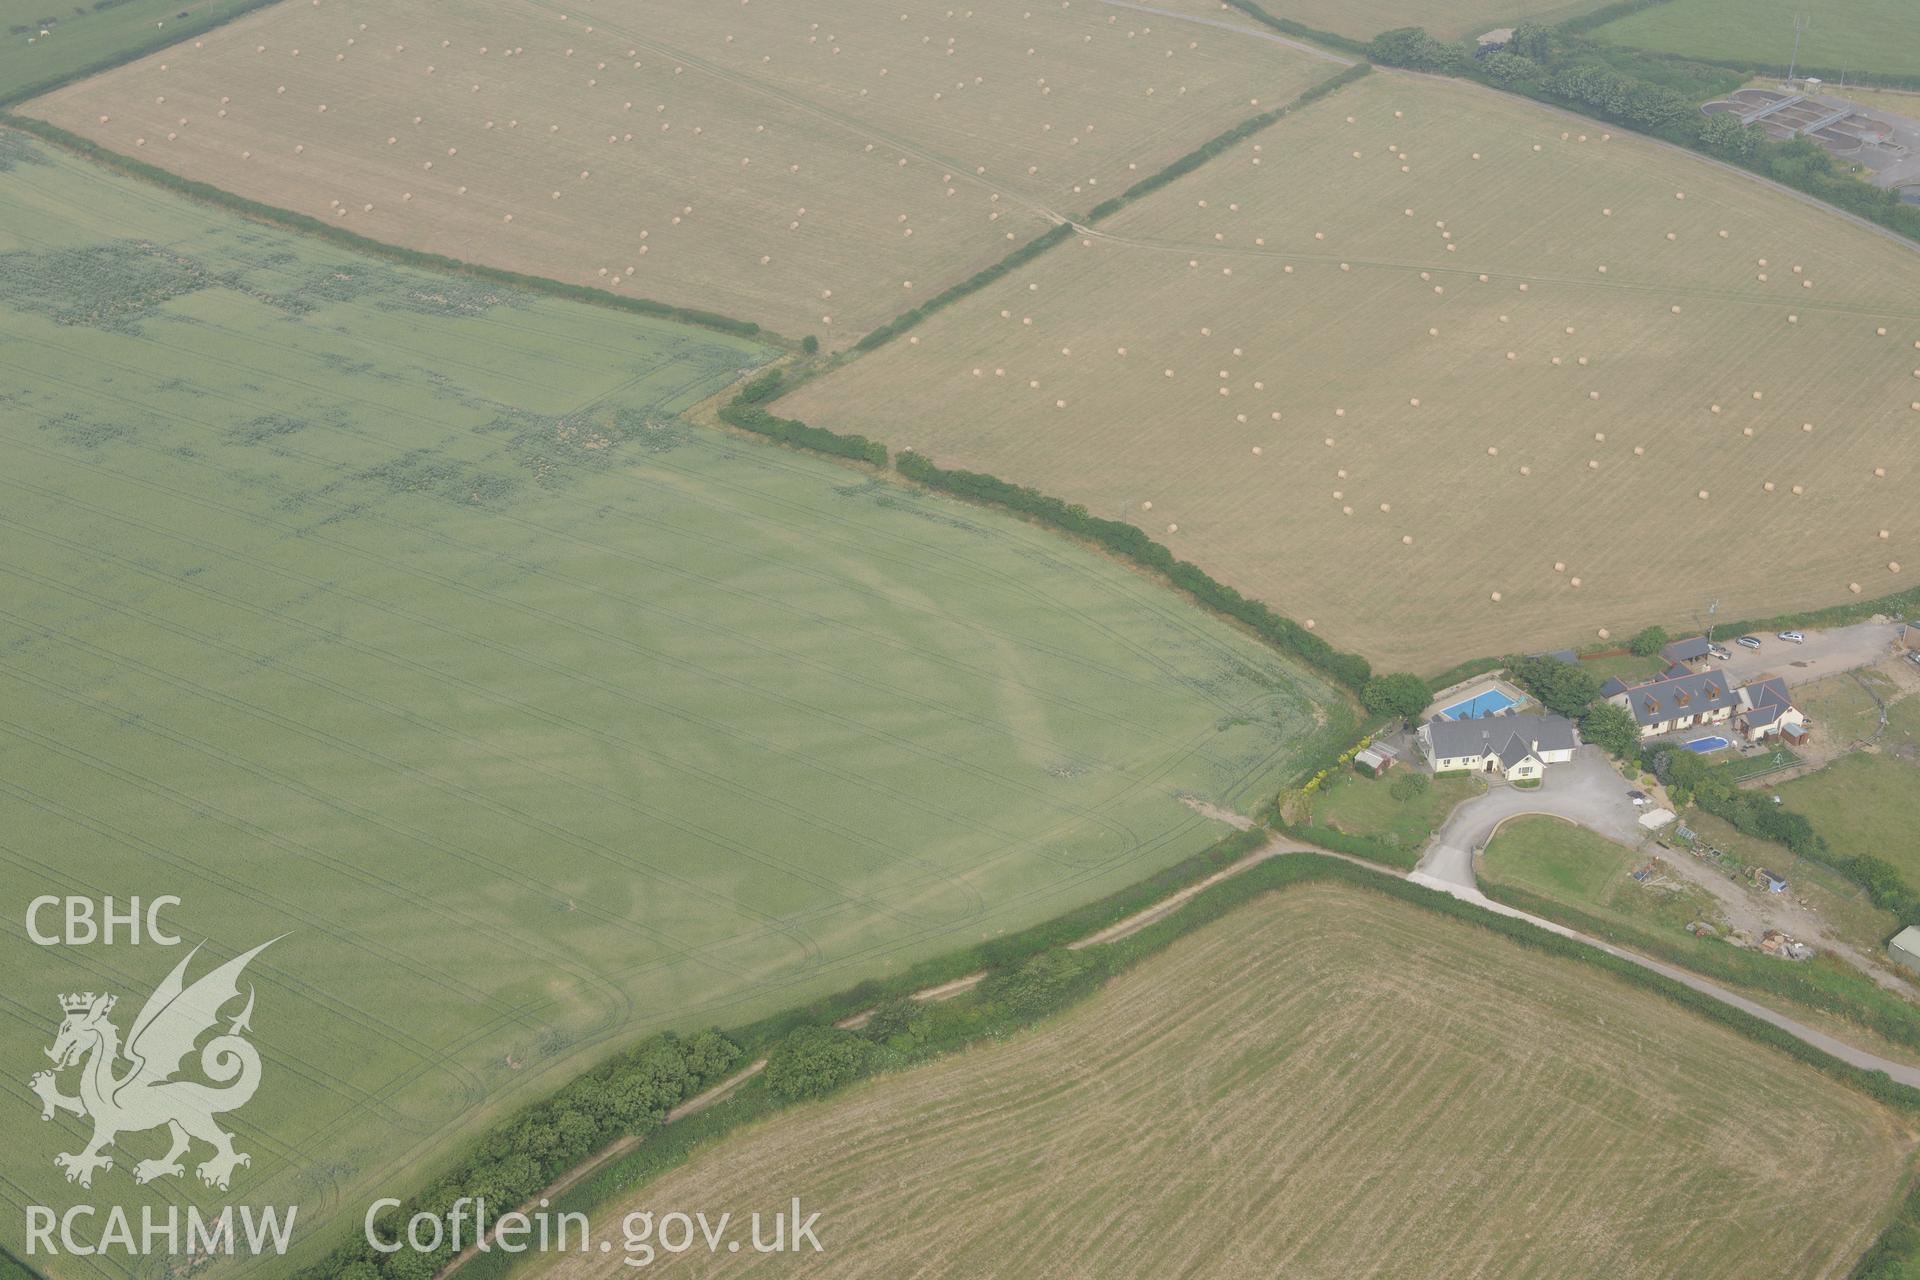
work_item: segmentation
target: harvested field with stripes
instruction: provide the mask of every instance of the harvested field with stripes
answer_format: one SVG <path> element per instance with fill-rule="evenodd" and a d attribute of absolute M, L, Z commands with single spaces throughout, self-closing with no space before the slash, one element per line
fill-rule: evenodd
<path fill-rule="evenodd" d="M 748 1212 L 800 1202 L 820 1215 L 821 1255 L 662 1255 L 652 1268 L 668 1276 L 1077 1276 L 1111 1274 L 1210 1276 L 1495 1275 L 1656 1277 L 1841 1277 L 1886 1216 L 1913 1141 L 1894 1114 L 1805 1067 L 1633 986 L 1353 886 L 1308 885 L 1257 899 L 1142 963 L 1081 1006 L 1007 1043 L 967 1052 L 775 1118 L 713 1145 L 601 1214 L 603 1234 L 634 1208 Z M 599 1280 L 624 1271 L 616 1257 L 574 1255 L 533 1268 L 541 1280 Z"/>
<path fill-rule="evenodd" d="M 125 155 L 397 245 L 730 315 L 839 346 L 989 264 L 1066 214 L 1081 212 L 1242 120 L 1285 102 L 1331 69 L 1309 55 L 1178 19 L 1100 6 L 981 0 L 963 10 L 846 0 L 824 9 L 801 0 L 646 5 L 644 17 L 547 0 L 473 0 L 450 6 L 415 0 L 280 4 L 194 41 L 54 93 L 23 108 Z"/>
<path fill-rule="evenodd" d="M 1671 149 L 1465 84 L 1380 72 L 1310 105 L 876 350 L 778 402 L 780 413 L 919 450 L 943 465 L 988 472 L 1135 523 L 1182 557 L 1382 664 L 1433 670 L 1476 655 L 1589 641 L 1682 617 L 1714 598 L 1734 614 L 1772 614 L 1904 590 L 1920 570 L 1920 252 L 1824 208 Z"/>
<path fill-rule="evenodd" d="M 1344 701 L 1322 682 L 1137 576 L 1018 522 L 971 512 L 797 453 L 691 426 L 677 415 L 768 358 L 746 341 L 464 279 L 403 270 L 217 213 L 7 134 L 0 216 L 0 887 L 9 953 L 0 1054 L 0 1243 L 21 1251 L 25 1205 L 71 1202 L 52 1157 L 85 1142 L 76 1117 L 41 1124 L 27 1084 L 60 1022 L 60 992 L 114 991 L 130 1017 L 181 954 L 147 947 L 34 947 L 24 935 L 24 904 L 43 892 L 181 897 L 165 923 L 223 958 L 287 933 L 249 969 L 265 1083 L 232 1122 L 253 1163 L 229 1194 L 183 1179 L 137 1188 L 126 1170 L 164 1149 L 164 1134 L 128 1134 L 91 1192 L 103 1204 L 298 1204 L 301 1250 L 332 1246 L 376 1195 L 411 1193 L 491 1116 L 550 1093 L 590 1063 L 656 1028 L 732 1025 L 1060 913 L 1183 859 L 1228 833 L 1181 799 L 1249 811 L 1353 725 Z M 122 1275 L 115 1260 L 59 1257 L 59 1277 Z"/>

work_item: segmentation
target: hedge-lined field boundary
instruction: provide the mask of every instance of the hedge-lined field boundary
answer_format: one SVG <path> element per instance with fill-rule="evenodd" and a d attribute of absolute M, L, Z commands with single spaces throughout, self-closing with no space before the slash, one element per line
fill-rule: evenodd
<path fill-rule="evenodd" d="M 1274 16 L 1252 0 L 1223 0 L 1226 4 L 1279 33 L 1364 58 L 1367 51 L 1366 43 L 1333 33 L 1317 29 L 1295 21 Z"/>
<path fill-rule="evenodd" d="M 1205 607 L 1246 625 L 1270 645 L 1295 657 L 1358 693 L 1372 675 L 1370 663 L 1362 656 L 1341 651 L 1291 619 L 1221 583 L 1190 562 L 1177 559 L 1169 549 L 1129 522 L 1094 516 L 1084 507 L 981 473 L 943 468 L 911 449 L 896 456 L 895 467 L 900 474 L 923 485 L 986 505 L 1013 511 L 1096 545 L 1155 573 Z"/>
<path fill-rule="evenodd" d="M 1064 221 L 1016 248 L 1000 260 L 940 292 L 926 302 L 900 314 L 863 336 L 851 350 L 863 353 L 878 348 L 956 302 L 984 288 L 1076 234 L 1082 226 L 1091 226 L 1195 169 L 1226 148 L 1270 126 L 1289 113 L 1365 75 L 1372 68 L 1362 62 L 1308 88 L 1285 105 L 1253 117 L 1226 130 L 1147 177 L 1136 182 L 1119 195 L 1095 206 L 1081 219 Z"/>
<path fill-rule="evenodd" d="M 0 113 L 0 125 L 13 127 L 96 163 L 184 196 L 269 225 L 320 238 L 362 254 L 409 267 L 470 278 L 558 298 L 701 327 L 790 348 L 798 345 L 751 322 L 699 309 L 682 307 L 468 262 L 443 255 L 413 250 L 373 239 L 303 214 L 255 201 L 209 184 L 196 181 L 106 148 L 48 122 L 11 113 Z"/>
<path fill-rule="evenodd" d="M 116 68 L 178 43 L 213 31 L 279 0 L 248 0 L 242 6 L 224 14 L 174 19 L 175 25 L 132 46 L 84 65 L 68 73 L 27 84 L 0 95 L 0 110 L 54 91 L 75 82 Z"/>
<path fill-rule="evenodd" d="M 921 1005 L 912 1015 L 940 1023 L 930 1040 L 897 1049 L 867 1041 L 867 1067 L 839 1085 L 912 1066 L 972 1044 L 995 1040 L 1066 1010 L 1099 990 L 1105 982 L 1237 909 L 1269 893 L 1318 882 L 1336 882 L 1387 896 L 1489 931 L 1532 950 L 1601 969 L 1623 981 L 1694 1012 L 1752 1040 L 1773 1047 L 1884 1104 L 1910 1114 L 1920 1113 L 1920 1091 L 1896 1083 L 1883 1074 L 1852 1067 L 1765 1021 L 1638 964 L 1577 941 L 1391 875 L 1315 853 L 1292 853 L 1260 861 L 1204 890 L 1167 916 L 1121 939 L 1082 952 L 1069 978 L 1050 984 L 1016 986 L 1019 976 L 1039 973 L 1039 962 L 1061 952 L 1060 946 L 1029 953 L 1018 969 L 1010 956 L 971 993 L 940 1005 Z M 725 1101 L 662 1130 L 555 1201 L 552 1210 L 592 1214 L 748 1124 L 771 1117 L 789 1104 L 757 1077 Z M 850 1004 L 870 1008 L 875 997 L 850 993 L 806 1022 L 792 1023 L 825 1032 Z M 492 1253 L 464 1271 L 475 1280 L 498 1280 L 515 1270 L 517 1259 Z M 1016 980 L 995 988 L 995 976 Z M 749 1043 L 753 1034 L 743 1030 L 735 1037 Z M 1046 936 L 1058 938 L 1060 930 L 1043 927 Z M 852 1040 L 856 1032 L 834 1032 Z"/>

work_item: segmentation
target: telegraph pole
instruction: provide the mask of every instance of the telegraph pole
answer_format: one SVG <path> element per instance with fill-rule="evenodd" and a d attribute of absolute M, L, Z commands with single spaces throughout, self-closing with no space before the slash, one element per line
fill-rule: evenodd
<path fill-rule="evenodd" d="M 1794 28 L 1795 36 L 1792 57 L 1790 61 L 1788 80 L 1789 87 L 1793 83 L 1795 71 L 1797 67 L 1797 58 L 1803 32 L 1810 23 L 1810 17 L 1804 14 L 1796 15 Z"/>

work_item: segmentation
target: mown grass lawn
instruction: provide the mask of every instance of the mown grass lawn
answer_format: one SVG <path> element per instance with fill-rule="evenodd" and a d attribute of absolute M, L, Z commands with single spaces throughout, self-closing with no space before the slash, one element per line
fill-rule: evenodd
<path fill-rule="evenodd" d="M 1470 777 L 1429 779 L 1429 786 L 1397 798 L 1394 786 L 1412 776 L 1401 768 L 1375 780 L 1351 772 L 1321 791 L 1314 800 L 1313 819 L 1317 825 L 1332 827 L 1346 833 L 1379 839 L 1407 849 L 1419 848 L 1460 802 L 1484 791 L 1485 783 Z"/>

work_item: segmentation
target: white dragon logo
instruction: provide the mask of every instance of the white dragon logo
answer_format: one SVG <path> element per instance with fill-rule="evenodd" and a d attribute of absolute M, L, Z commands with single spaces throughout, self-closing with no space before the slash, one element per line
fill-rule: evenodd
<path fill-rule="evenodd" d="M 217 1027 L 221 1008 L 240 995 L 238 980 L 246 965 L 277 938 L 241 955 L 187 986 L 183 977 L 198 947 L 178 964 L 147 1000 L 122 1047 L 118 1028 L 108 1019 L 118 997 L 91 993 L 61 996 L 64 1018 L 48 1055 L 55 1069 L 38 1073 L 28 1082 L 43 1103 L 42 1120 L 51 1120 L 58 1110 L 93 1119 L 95 1130 L 84 1150 L 54 1156 L 68 1181 L 90 1188 L 94 1172 L 113 1168 L 113 1158 L 103 1153 L 120 1134 L 167 1126 L 172 1146 L 163 1158 L 138 1161 L 132 1174 L 139 1184 L 185 1173 L 180 1161 L 195 1138 L 214 1146 L 214 1155 L 196 1168 L 201 1182 L 225 1191 L 236 1167 L 250 1164 L 250 1157 L 233 1148 L 233 1135 L 214 1122 L 214 1115 L 236 1110 L 252 1099 L 261 1079 L 259 1052 L 241 1034 L 249 1030 L 255 995 L 249 985 L 245 1008 L 199 1050 L 199 1069 L 220 1088 L 176 1076 L 203 1033 Z M 77 1097 L 60 1094 L 55 1074 L 83 1063 Z M 114 1071 L 122 1057 L 132 1065 L 120 1075 Z"/>

